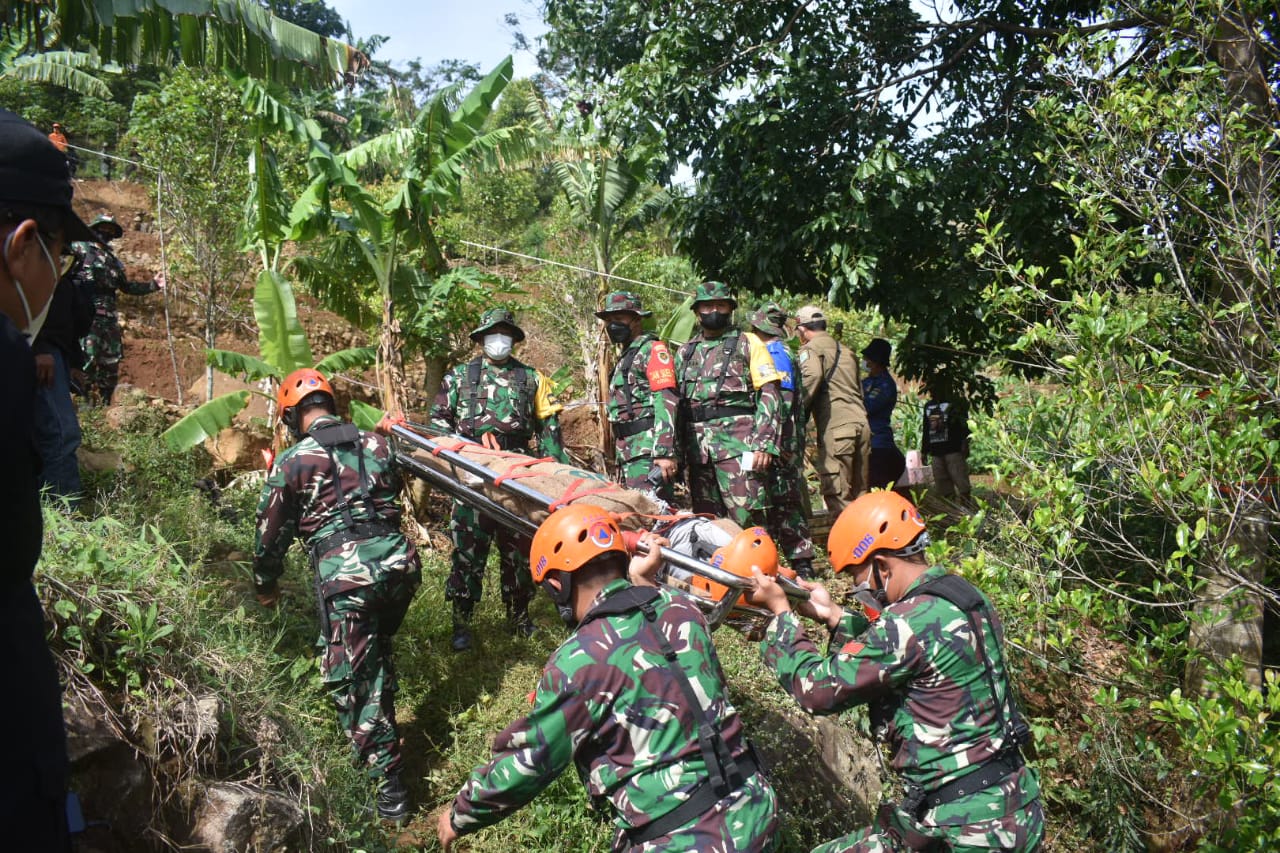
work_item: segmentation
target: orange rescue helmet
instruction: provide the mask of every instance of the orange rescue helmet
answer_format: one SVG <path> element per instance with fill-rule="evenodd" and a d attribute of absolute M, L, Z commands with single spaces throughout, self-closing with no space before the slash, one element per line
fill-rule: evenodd
<path fill-rule="evenodd" d="M 596 557 L 609 552 L 617 552 L 625 558 L 629 556 L 621 530 L 612 515 L 600 507 L 588 504 L 576 504 L 560 508 L 543 521 L 533 538 L 530 553 L 530 567 L 534 582 L 540 584 L 552 570 L 574 572 Z"/>
<path fill-rule="evenodd" d="M 862 495 L 845 508 L 831 528 L 828 541 L 828 552 L 834 572 L 862 565 L 876 553 L 882 551 L 892 552 L 899 556 L 909 556 L 923 551 L 930 542 L 922 517 L 914 504 L 894 491 L 874 491 Z"/>
<path fill-rule="evenodd" d="M 302 368 L 290 373 L 279 385 L 277 398 L 278 408 L 281 415 L 286 411 L 296 406 L 306 397 L 313 393 L 320 392 L 328 394 L 334 400 L 334 393 L 330 384 L 322 374 L 311 368 Z"/>
<path fill-rule="evenodd" d="M 758 567 L 765 576 L 776 576 L 778 572 L 778 552 L 774 541 L 763 527 L 754 527 L 741 530 L 730 542 L 714 551 L 709 562 L 714 566 L 748 580 L 753 579 L 752 566 Z M 719 602 L 730 592 L 729 587 L 694 573 L 689 582 L 690 586 L 700 597 Z M 741 596 L 734 606 L 742 603 Z"/>

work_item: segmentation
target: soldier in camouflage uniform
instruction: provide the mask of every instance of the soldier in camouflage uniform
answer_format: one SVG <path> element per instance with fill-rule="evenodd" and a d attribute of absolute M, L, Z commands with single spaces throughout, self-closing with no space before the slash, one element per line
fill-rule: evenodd
<path fill-rule="evenodd" d="M 87 394 L 95 395 L 102 405 L 109 405 L 118 381 L 123 345 L 116 305 L 118 291 L 131 295 L 145 295 L 162 290 L 165 284 L 163 276 L 158 276 L 151 282 L 133 282 L 128 279 L 123 265 L 109 248 L 109 242 L 122 236 L 123 230 L 110 215 L 100 215 L 89 224 L 101 240 L 101 244 L 86 242 L 77 243 L 72 247 L 81 258 L 72 278 L 74 284 L 93 297 L 94 313 L 89 335 L 81 341 L 86 358 L 85 370 L 88 375 L 88 388 L 84 389 Z"/>
<path fill-rule="evenodd" d="M 677 472 L 676 451 L 676 423 L 677 395 L 673 360 L 665 344 L 642 326 L 643 318 L 653 313 L 643 309 L 639 297 L 627 292 L 609 293 L 597 317 L 604 321 L 610 341 L 624 348 L 612 376 L 607 411 L 615 442 L 616 475 L 618 482 L 632 489 L 653 490 L 669 504 L 675 499 L 669 484 Z M 654 481 L 659 476 L 661 484 L 655 489 Z"/>
<path fill-rule="evenodd" d="M 756 572 L 757 590 L 753 599 L 775 613 L 760 648 L 766 664 L 806 710 L 829 715 L 863 703 L 870 703 L 873 730 L 883 731 L 892 752 L 892 765 L 902 778 L 905 793 L 900 803 L 882 803 L 876 825 L 823 845 L 814 852 L 927 850 L 946 851 L 1035 851 L 1043 839 L 1043 815 L 1037 773 L 1023 762 L 1020 749 L 1030 735 L 1013 699 L 1002 648 L 1002 628 L 992 605 L 981 592 L 960 577 L 928 565 L 922 553 L 930 542 L 916 507 L 896 493 L 879 491 L 863 495 L 846 508 L 831 531 L 828 550 L 835 570 L 852 569 L 862 596 L 872 596 L 863 613 L 851 613 L 836 605 L 821 585 L 810 585 L 811 601 L 798 607 L 802 613 L 827 623 L 832 653 L 824 657 L 806 636 L 779 585 Z"/>
<path fill-rule="evenodd" d="M 768 499 L 766 489 L 770 469 L 780 456 L 781 406 L 780 378 L 766 347 L 758 340 L 731 327 L 732 312 L 737 305 L 726 284 L 706 281 L 698 286 L 692 308 L 699 318 L 701 333 L 679 349 L 676 359 L 676 373 L 680 397 L 680 426 L 694 511 L 728 517 L 741 527 L 766 526 Z"/>
<path fill-rule="evenodd" d="M 469 337 L 483 346 L 483 356 L 457 366 L 445 376 L 431 411 L 431 425 L 437 430 L 479 441 L 489 447 L 529 454 L 535 435 L 542 454 L 568 464 L 560 433 L 558 414 L 562 407 L 552 396 L 550 382 L 542 373 L 511 356 L 511 346 L 525 337 L 509 309 L 498 308 L 487 311 Z M 522 569 L 528 552 L 528 541 L 463 502 L 455 502 L 450 528 L 453 545 L 452 570 L 446 586 L 446 598 L 452 602 L 454 626 L 452 645 L 459 652 L 471 646 L 470 619 L 476 603 L 481 599 L 483 577 L 491 543 L 496 537 L 500 556 L 501 591 L 511 631 L 527 636 L 535 630 L 527 611 L 534 590 Z"/>
<path fill-rule="evenodd" d="M 787 313 L 774 303 L 767 303 L 750 316 L 751 333 L 768 349 L 780 377 L 780 456 L 767 481 L 768 519 L 767 529 L 780 546 L 792 569 L 802 578 L 812 578 L 814 550 L 807 519 L 809 507 L 808 490 L 803 471 L 804 449 L 804 435 L 798 371 L 783 337 Z"/>
<path fill-rule="evenodd" d="M 280 416 L 298 441 L 274 459 L 259 504 L 254 570 L 257 598 L 265 606 L 275 606 L 284 556 L 294 538 L 302 537 L 314 570 L 322 632 L 321 674 L 336 706 L 341 727 L 348 733 L 357 761 L 378 783 L 377 806 L 382 817 L 398 822 L 407 817 L 408 793 L 400 778 L 401 756 L 394 709 L 396 682 L 392 661 L 392 640 L 422 579 L 417 551 L 400 530 L 399 478 L 388 442 L 379 435 L 363 432 L 336 417 L 332 388 L 317 371 L 306 369 L 292 372 L 280 385 Z"/>
<path fill-rule="evenodd" d="M 595 506 L 573 505 L 555 512 L 540 527 L 532 544 L 531 567 L 534 578 L 551 597 L 574 632 L 551 656 L 538 683 L 531 712 L 496 736 L 491 762 L 474 770 L 449 809 L 442 811 L 437 822 L 438 837 L 447 852 L 458 835 L 493 825 L 530 801 L 572 762 L 597 808 L 612 819 L 616 831 L 612 850 L 725 853 L 772 850 L 776 828 L 776 798 L 743 734 L 741 719 L 728 700 L 723 673 L 702 612 L 686 594 L 657 587 L 654 580 L 661 561 L 655 546 L 648 557 L 629 560 L 619 528 L 609 515 Z M 641 536 L 654 546 L 666 542 L 648 533 Z"/>

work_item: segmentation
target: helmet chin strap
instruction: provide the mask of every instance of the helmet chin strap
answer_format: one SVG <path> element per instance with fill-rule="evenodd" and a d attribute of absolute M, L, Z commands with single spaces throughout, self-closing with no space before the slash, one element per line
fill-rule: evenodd
<path fill-rule="evenodd" d="M 884 580 L 879 568 L 878 555 L 872 556 L 872 574 L 875 580 L 875 587 L 872 591 L 872 594 L 881 605 L 886 606 L 889 604 L 888 595 Z"/>
<path fill-rule="evenodd" d="M 568 628 L 572 629 L 577 627 L 578 621 L 573 611 L 571 600 L 571 587 L 572 581 L 570 573 L 559 570 L 551 570 L 540 584 L 554 603 L 561 618 Z M 553 584 L 548 581 L 554 579 L 559 583 Z"/>
<path fill-rule="evenodd" d="M 293 406 L 284 410 L 281 415 L 281 421 L 285 424 L 294 440 L 296 441 L 301 439 L 300 414 L 298 406 Z"/>

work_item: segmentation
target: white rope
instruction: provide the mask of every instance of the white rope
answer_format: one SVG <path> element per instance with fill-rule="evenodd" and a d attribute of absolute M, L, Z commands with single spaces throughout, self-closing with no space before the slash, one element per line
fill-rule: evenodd
<path fill-rule="evenodd" d="M 100 157 L 137 166 L 159 172 L 160 168 L 148 164 L 100 151 L 84 148 L 67 142 L 66 147 L 89 154 L 93 154 Z"/>
<path fill-rule="evenodd" d="M 461 244 L 529 260 L 539 264 L 551 265 L 584 273 L 588 275 L 601 277 L 686 296 L 690 295 L 688 291 L 682 290 L 593 270 L 583 267 L 550 260 L 514 251 L 463 240 L 458 240 Z"/>

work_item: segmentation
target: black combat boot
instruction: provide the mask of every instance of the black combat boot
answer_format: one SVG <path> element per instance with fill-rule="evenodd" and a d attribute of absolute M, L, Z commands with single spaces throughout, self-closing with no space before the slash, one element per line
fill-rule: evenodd
<path fill-rule="evenodd" d="M 522 638 L 529 638 L 536 632 L 537 628 L 526 610 L 518 615 L 511 611 L 508 611 L 507 622 L 511 635 Z"/>
<path fill-rule="evenodd" d="M 791 560 L 791 567 L 796 573 L 799 578 L 806 580 L 813 580 L 814 576 L 814 570 L 812 560 L 805 558 Z"/>
<path fill-rule="evenodd" d="M 377 809 L 380 818 L 398 824 L 403 824 L 407 819 L 409 811 L 409 793 L 397 771 L 383 777 L 380 781 L 377 797 Z"/>
<path fill-rule="evenodd" d="M 454 622 L 451 644 L 454 651 L 459 652 L 470 649 L 472 642 L 472 636 L 468 624 L 461 622 Z"/>

